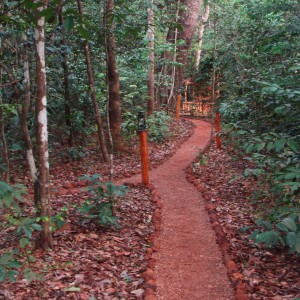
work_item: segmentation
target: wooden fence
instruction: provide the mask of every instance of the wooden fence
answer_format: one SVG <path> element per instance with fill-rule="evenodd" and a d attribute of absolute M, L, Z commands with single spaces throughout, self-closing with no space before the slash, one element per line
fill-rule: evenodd
<path fill-rule="evenodd" d="M 212 107 L 212 103 L 207 101 L 185 101 L 182 103 L 181 114 L 183 116 L 202 117 L 207 117 L 211 113 Z"/>

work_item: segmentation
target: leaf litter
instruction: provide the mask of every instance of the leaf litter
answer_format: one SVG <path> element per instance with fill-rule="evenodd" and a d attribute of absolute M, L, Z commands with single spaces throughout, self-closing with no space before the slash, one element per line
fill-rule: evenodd
<path fill-rule="evenodd" d="M 259 181 L 252 177 L 245 178 L 242 174 L 246 168 L 253 168 L 250 162 L 242 159 L 238 156 L 230 149 L 221 150 L 217 149 L 215 144 L 212 144 L 210 148 L 203 154 L 199 158 L 192 166 L 193 171 L 193 175 L 198 181 L 201 186 L 201 192 L 205 200 L 214 206 L 218 216 L 218 220 L 230 244 L 230 253 L 232 257 L 243 277 L 242 280 L 247 283 L 247 291 L 250 299 L 271 299 L 275 300 L 292 299 L 296 299 L 300 298 L 300 257 L 295 254 L 289 254 L 286 249 L 278 248 L 265 248 L 249 239 L 250 232 L 256 228 L 255 221 L 260 213 L 266 214 L 268 209 L 273 208 L 269 198 L 257 199 L 256 195 L 262 188 Z"/>
<path fill-rule="evenodd" d="M 0 299 L 80 299 L 85 300 L 102 299 L 107 300 L 142 299 L 144 294 L 144 284 L 143 273 L 147 268 L 146 252 L 150 245 L 149 237 L 153 230 L 152 216 L 155 209 L 150 190 L 142 186 L 136 186 L 130 189 L 126 196 L 117 200 L 116 207 L 116 215 L 121 228 L 99 226 L 99 224 L 83 219 L 75 208 L 90 196 L 84 188 L 89 184 L 84 180 L 78 178 L 83 175 L 98 173 L 102 175 L 101 181 L 107 181 L 109 177 L 109 166 L 100 160 L 96 147 L 86 149 L 87 155 L 78 161 L 62 161 L 57 154 L 61 149 L 53 150 L 52 155 L 51 179 L 52 193 L 51 203 L 53 216 L 60 212 L 64 209 L 66 223 L 59 229 L 54 232 L 54 250 L 44 251 L 30 247 L 26 247 L 23 254 L 23 268 L 28 268 L 35 273 L 42 275 L 42 280 L 27 281 L 21 275 L 16 277 L 16 282 L 6 282 L 0 283 Z M 164 144 L 149 143 L 149 158 L 151 167 L 155 167 L 176 152 L 177 148 L 192 134 L 193 126 L 190 122 L 183 120 L 173 121 L 171 128 L 172 134 Z M 116 156 L 114 160 L 116 178 L 128 177 L 139 172 L 140 166 L 139 155 L 136 144 L 131 152 Z M 16 182 L 26 183 L 28 190 L 27 207 L 23 207 L 24 211 L 32 213 L 33 193 L 28 172 L 21 163 L 19 169 L 13 173 Z M 12 239 L 9 231 L 1 232 L 0 241 L 0 254 L 17 247 L 17 239 Z"/>

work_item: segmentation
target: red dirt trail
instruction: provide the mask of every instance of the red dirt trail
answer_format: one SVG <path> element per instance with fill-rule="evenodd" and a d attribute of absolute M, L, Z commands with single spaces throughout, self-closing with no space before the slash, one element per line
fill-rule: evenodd
<path fill-rule="evenodd" d="M 185 168 L 195 159 L 199 151 L 209 143 L 211 131 L 211 124 L 200 120 L 192 120 L 196 127 L 194 134 L 177 150 L 176 154 L 149 174 L 150 180 L 157 190 L 161 199 L 162 207 L 161 213 L 162 217 L 161 230 L 158 238 L 159 250 L 153 255 L 156 260 L 155 273 L 157 288 L 157 299 L 162 300 L 211 300 L 234 299 L 234 291 L 230 286 L 230 282 L 226 272 L 226 268 L 222 262 L 222 256 L 216 241 L 215 233 L 210 224 L 203 199 L 195 187 L 186 180 Z M 126 181 L 135 182 L 141 178 L 135 176 Z"/>

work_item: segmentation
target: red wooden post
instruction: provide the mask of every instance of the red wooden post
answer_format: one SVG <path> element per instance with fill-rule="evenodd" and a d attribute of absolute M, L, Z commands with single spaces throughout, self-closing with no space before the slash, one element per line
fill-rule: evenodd
<path fill-rule="evenodd" d="M 180 112 L 181 98 L 181 94 L 178 94 L 177 97 L 176 108 L 175 119 L 179 119 Z"/>
<path fill-rule="evenodd" d="M 147 138 L 147 131 L 145 130 L 139 132 L 140 141 L 140 145 L 141 163 L 141 168 L 142 182 L 144 185 L 148 185 L 149 183 L 149 171 L 148 173 L 149 168 L 148 157 Z"/>
<path fill-rule="evenodd" d="M 148 156 L 147 137 L 146 122 L 144 112 L 139 112 L 138 115 L 138 132 L 140 140 L 140 145 L 141 165 L 142 184 L 147 185 L 149 184 L 149 167 Z"/>
<path fill-rule="evenodd" d="M 221 142 L 219 133 L 221 128 L 220 123 L 220 113 L 218 112 L 216 112 L 215 128 L 216 132 L 216 144 L 218 149 L 221 149 Z"/>

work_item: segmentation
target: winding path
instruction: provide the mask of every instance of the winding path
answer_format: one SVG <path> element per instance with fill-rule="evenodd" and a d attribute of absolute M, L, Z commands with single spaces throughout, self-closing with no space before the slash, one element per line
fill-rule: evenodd
<path fill-rule="evenodd" d="M 178 149 L 175 155 L 156 169 L 150 172 L 151 183 L 156 187 L 161 198 L 162 206 L 162 228 L 159 239 L 160 249 L 155 253 L 156 265 L 155 270 L 158 288 L 156 297 L 161 300 L 209 300 L 234 299 L 234 294 L 227 276 L 225 267 L 222 262 L 222 256 L 217 244 L 215 234 L 209 222 L 207 214 L 204 208 L 204 201 L 195 187 L 186 180 L 185 168 L 192 162 L 199 152 L 199 149 L 203 149 L 209 141 L 210 137 L 211 127 L 209 123 L 198 120 L 192 120 L 196 127 L 194 134 Z"/>

